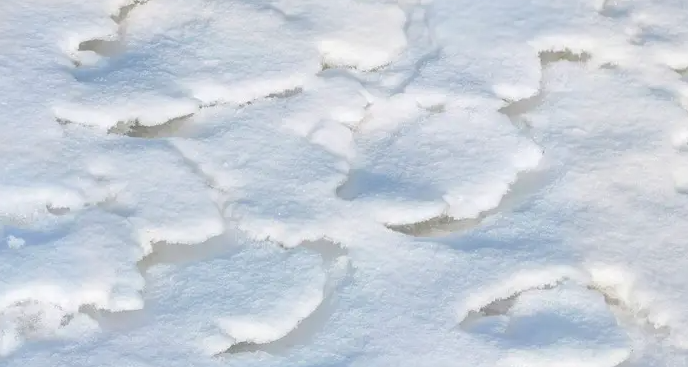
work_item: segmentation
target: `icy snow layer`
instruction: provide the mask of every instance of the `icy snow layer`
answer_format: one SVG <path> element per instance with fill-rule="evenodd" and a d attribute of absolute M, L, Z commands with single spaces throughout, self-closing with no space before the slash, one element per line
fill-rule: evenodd
<path fill-rule="evenodd" d="M 0 198 L 0 357 L 2 366 L 501 366 L 575 366 L 630 367 L 688 365 L 688 249 L 688 119 L 685 108 L 688 98 L 688 10 L 682 0 L 468 1 L 139 0 L 131 1 L 6 0 L 0 3 Z"/>

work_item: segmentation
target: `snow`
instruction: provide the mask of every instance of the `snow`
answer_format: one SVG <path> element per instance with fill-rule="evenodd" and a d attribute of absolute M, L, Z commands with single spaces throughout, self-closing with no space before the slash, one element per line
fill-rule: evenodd
<path fill-rule="evenodd" d="M 542 155 L 537 145 L 521 136 L 516 128 L 509 123 L 507 117 L 494 110 L 482 111 L 474 105 L 467 106 L 463 103 L 441 104 L 441 114 L 422 108 L 412 95 L 397 95 L 389 100 L 376 103 L 370 109 L 371 118 L 360 127 L 361 137 L 357 142 L 358 156 L 353 165 L 355 170 L 342 190 L 355 201 L 362 200 L 370 202 L 371 211 L 381 212 L 375 218 L 384 223 L 396 224 L 419 221 L 426 218 L 444 214 L 456 218 L 471 218 L 498 205 L 519 172 L 536 168 Z M 478 100 L 474 103 L 479 106 L 491 102 Z M 461 177 L 454 176 L 451 172 L 461 172 Z"/>
<path fill-rule="evenodd" d="M 596 1 L 336 0 L 99 0 L 6 0 L 0 4 L 0 343 L 1 366 L 333 366 L 555 366 L 630 367 L 688 365 L 688 249 L 688 114 L 688 33 L 685 4 L 679 0 Z"/>

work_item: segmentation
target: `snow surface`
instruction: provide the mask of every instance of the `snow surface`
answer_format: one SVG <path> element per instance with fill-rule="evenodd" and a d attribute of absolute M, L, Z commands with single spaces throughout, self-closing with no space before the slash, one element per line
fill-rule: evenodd
<path fill-rule="evenodd" d="M 7 0 L 0 2 L 0 365 L 9 367 L 164 366 L 295 366 L 658 367 L 688 366 L 688 44 L 688 6 L 683 0 L 422 0 Z"/>

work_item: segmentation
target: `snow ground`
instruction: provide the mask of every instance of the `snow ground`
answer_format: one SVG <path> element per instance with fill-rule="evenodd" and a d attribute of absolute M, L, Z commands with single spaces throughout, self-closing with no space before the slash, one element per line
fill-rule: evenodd
<path fill-rule="evenodd" d="M 688 7 L 683 0 L 529 0 L 525 1 L 413 0 L 4 0 L 0 8 L 0 365 L 9 367 L 164 366 L 294 366 L 659 367 L 688 366 L 688 120 Z"/>

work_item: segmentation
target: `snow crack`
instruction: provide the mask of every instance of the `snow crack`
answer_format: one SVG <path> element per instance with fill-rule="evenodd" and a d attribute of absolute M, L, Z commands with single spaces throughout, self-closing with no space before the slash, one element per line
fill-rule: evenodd
<path fill-rule="evenodd" d="M 106 130 L 108 134 L 121 135 L 135 138 L 154 139 L 160 138 L 183 137 L 187 134 L 187 130 L 192 129 L 191 125 L 192 119 L 198 112 L 194 112 L 166 120 L 156 124 L 142 123 L 140 118 L 134 118 L 123 121 L 119 121 Z M 247 101 L 236 106 L 240 108 L 257 103 L 261 101 L 276 99 L 284 99 L 296 96 L 303 92 L 303 88 L 299 87 L 294 87 L 269 93 L 262 97 Z M 87 126 L 92 126 L 96 125 L 85 121 L 74 122 L 66 118 L 56 117 L 56 121 L 61 125 L 66 125 L 73 124 Z M 212 103 L 202 104 L 198 104 L 197 111 L 209 108 L 228 105 L 233 103 L 217 101 Z"/>
<path fill-rule="evenodd" d="M 98 38 L 83 41 L 78 44 L 77 51 L 82 52 L 92 52 L 104 57 L 113 57 L 122 54 L 125 49 L 125 41 L 126 35 L 127 19 L 132 11 L 137 7 L 147 3 L 151 0 L 134 0 L 130 3 L 119 8 L 117 12 L 111 16 L 112 21 L 116 23 L 118 29 L 116 33 L 107 39 Z M 75 59 L 74 64 L 78 67 L 83 66 L 81 60 Z"/>

